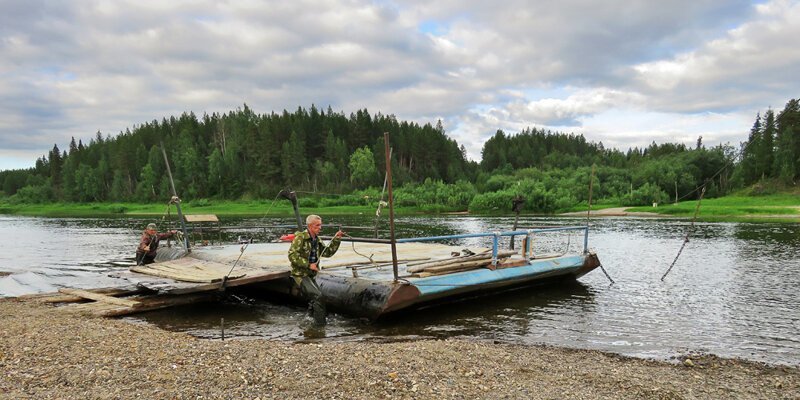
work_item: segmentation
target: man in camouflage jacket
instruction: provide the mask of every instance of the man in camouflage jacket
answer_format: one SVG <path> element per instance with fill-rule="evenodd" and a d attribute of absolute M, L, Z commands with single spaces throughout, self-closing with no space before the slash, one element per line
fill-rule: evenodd
<path fill-rule="evenodd" d="M 322 219 L 317 215 L 310 215 L 306 218 L 307 230 L 297 232 L 288 252 L 288 257 L 291 263 L 292 270 L 291 275 L 303 295 L 309 302 L 310 311 L 317 325 L 326 325 L 326 310 L 321 291 L 315 279 L 316 274 L 319 270 L 319 257 L 332 257 L 340 247 L 342 231 L 338 231 L 327 247 L 318 236 L 322 227 Z"/>

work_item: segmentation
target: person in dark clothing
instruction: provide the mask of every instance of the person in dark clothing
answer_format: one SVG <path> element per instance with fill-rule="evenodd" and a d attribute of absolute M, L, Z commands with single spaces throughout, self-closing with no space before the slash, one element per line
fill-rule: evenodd
<path fill-rule="evenodd" d="M 316 275 L 319 270 L 319 258 L 334 256 L 340 245 L 343 233 L 340 229 L 327 246 L 318 236 L 322 227 L 322 218 L 316 215 L 309 215 L 306 220 L 307 229 L 301 232 L 297 232 L 288 252 L 288 256 L 292 269 L 291 276 L 303 295 L 309 302 L 310 310 L 316 325 L 326 325 L 326 309 L 321 291 L 315 279 Z"/>
<path fill-rule="evenodd" d="M 154 223 L 150 223 L 143 232 L 141 238 L 139 245 L 136 251 L 136 259 L 137 265 L 144 265 L 153 263 L 156 256 L 159 243 L 160 240 L 172 237 L 177 233 L 173 230 L 165 233 L 158 233 L 156 225 Z"/>

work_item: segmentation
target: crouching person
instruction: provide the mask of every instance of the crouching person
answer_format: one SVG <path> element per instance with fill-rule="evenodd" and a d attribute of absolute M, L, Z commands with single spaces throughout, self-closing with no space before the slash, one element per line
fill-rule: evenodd
<path fill-rule="evenodd" d="M 173 230 L 165 233 L 158 233 L 156 225 L 153 223 L 149 223 L 142 234 L 139 245 L 136 251 L 136 259 L 137 265 L 144 265 L 153 263 L 157 254 L 157 250 L 160 240 L 166 239 L 172 237 L 177 233 Z"/>

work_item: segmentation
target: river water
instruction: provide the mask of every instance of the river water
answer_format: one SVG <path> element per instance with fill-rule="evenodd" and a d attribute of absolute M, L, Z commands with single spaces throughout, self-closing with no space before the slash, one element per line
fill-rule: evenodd
<path fill-rule="evenodd" d="M 616 284 L 611 284 L 599 268 L 573 284 L 523 289 L 435 307 L 383 321 L 370 322 L 334 314 L 324 330 L 309 329 L 303 306 L 243 296 L 230 297 L 218 303 L 195 305 L 135 316 L 127 319 L 208 338 L 218 338 L 223 317 L 226 337 L 343 341 L 374 340 L 407 340 L 455 337 L 523 344 L 543 344 L 600 350 L 644 358 L 667 359 L 684 353 L 703 352 L 776 364 L 800 365 L 800 227 L 796 224 L 764 223 L 699 223 L 665 282 L 659 280 L 678 252 L 690 222 L 685 220 L 618 218 L 593 219 L 589 243 Z M 0 235 L 6 243 L 0 255 L 0 297 L 52 291 L 64 286 L 83 288 L 114 286 L 115 280 L 106 275 L 130 262 L 143 225 L 154 220 L 127 218 L 41 218 L 0 216 Z M 398 237 L 423 236 L 508 230 L 514 220 L 507 218 L 460 216 L 398 218 Z M 583 245 L 583 235 L 562 233 L 538 239 L 534 248 L 543 251 L 580 250 Z M 522 218 L 520 225 L 583 224 L 581 218 Z M 282 233 L 243 228 L 230 234 L 228 241 L 240 235 L 267 241 Z M 253 226 L 288 222 L 271 219 L 226 219 L 225 225 Z M 332 224 L 370 225 L 370 217 L 331 217 Z M 452 242 L 460 246 L 490 245 L 475 238 Z M 328 223 L 327 233 L 335 231 Z M 366 231 L 352 235 L 368 236 Z"/>

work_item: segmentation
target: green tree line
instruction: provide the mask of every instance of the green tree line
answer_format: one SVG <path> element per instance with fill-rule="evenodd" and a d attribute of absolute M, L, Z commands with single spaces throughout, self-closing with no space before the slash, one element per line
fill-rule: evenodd
<path fill-rule="evenodd" d="M 113 137 L 99 134 L 86 145 L 73 139 L 68 149 L 60 150 L 56 144 L 47 155 L 40 157 L 32 169 L 0 172 L 0 186 L 5 194 L 29 202 L 149 201 L 162 200 L 170 195 L 168 178 L 160 147 L 163 141 L 171 165 L 175 183 L 183 197 L 236 199 L 249 198 L 272 198 L 283 187 L 322 192 L 346 192 L 382 183 L 384 164 L 384 132 L 389 132 L 394 155 L 394 179 L 400 184 L 429 178 L 449 183 L 470 179 L 478 166 L 466 160 L 464 149 L 446 135 L 440 123 L 435 126 L 396 121 L 395 117 L 360 110 L 347 116 L 330 110 L 320 112 L 314 105 L 308 110 L 299 107 L 293 114 L 288 112 L 257 115 L 247 105 L 225 115 L 213 114 L 198 118 L 191 113 L 137 126 Z"/>
<path fill-rule="evenodd" d="M 384 158 L 383 132 L 390 132 L 396 202 L 401 206 L 440 209 L 509 212 L 513 197 L 523 196 L 528 211 L 553 212 L 587 202 L 592 166 L 596 167 L 593 184 L 593 201 L 627 205 L 639 205 L 697 197 L 700 185 L 707 185 L 706 197 L 715 197 L 765 179 L 778 179 L 790 184 L 800 172 L 800 108 L 797 100 L 791 100 L 777 116 L 771 109 L 757 116 L 748 140 L 737 149 L 729 144 L 706 148 L 699 137 L 694 147 L 670 143 L 653 143 L 645 148 L 607 149 L 578 135 L 531 128 L 511 135 L 499 130 L 484 143 L 480 164 L 466 159 L 464 147 L 448 137 L 441 123 L 421 125 L 397 121 L 393 115 L 371 114 L 365 109 L 350 113 L 299 108 L 293 112 L 255 114 L 247 105 L 226 114 L 196 115 L 189 113 L 140 125 L 112 137 L 98 134 L 87 145 L 73 139 L 66 150 L 57 146 L 38 159 L 32 169 L 0 171 L 0 187 L 8 202 L 164 201 L 171 194 L 159 143 L 164 143 L 180 195 L 190 199 L 271 199 L 283 187 L 319 193 L 350 193 L 343 197 L 306 200 L 307 205 L 342 205 L 375 202 L 383 182 Z"/>
<path fill-rule="evenodd" d="M 793 184 L 796 176 L 800 176 L 800 101 L 793 99 L 786 104 L 785 108 L 776 115 L 772 109 L 768 109 L 763 116 L 758 114 L 749 135 L 748 141 L 741 145 L 742 158 L 735 178 L 745 185 L 750 185 L 768 179 L 776 179 L 788 184 Z"/>

